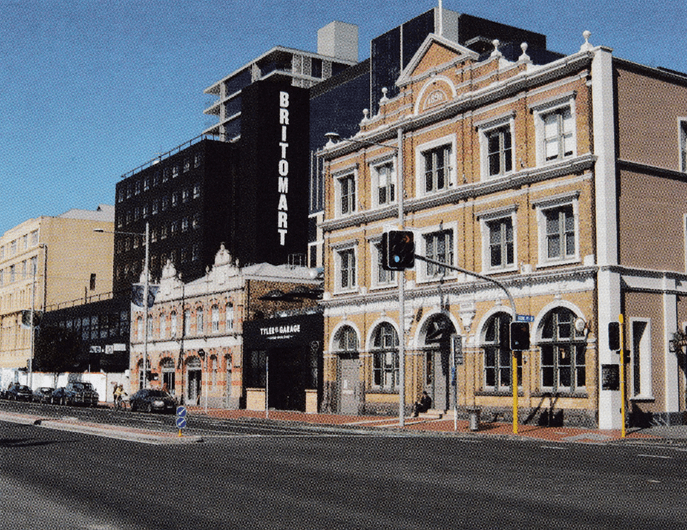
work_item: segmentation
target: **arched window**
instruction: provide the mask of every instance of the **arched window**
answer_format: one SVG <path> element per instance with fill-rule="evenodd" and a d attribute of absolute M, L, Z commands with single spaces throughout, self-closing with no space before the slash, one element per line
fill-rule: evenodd
<path fill-rule="evenodd" d="M 509 327 L 512 319 L 509 314 L 501 312 L 494 315 L 489 319 L 484 329 L 482 340 L 482 344 L 484 351 L 484 385 L 486 389 L 497 391 L 512 390 L 511 382 L 512 368 L 511 352 L 509 341 Z M 522 380 L 522 356 L 518 357 L 518 382 L 520 387 Z"/>
<path fill-rule="evenodd" d="M 164 339 L 166 338 L 167 330 L 167 317 L 165 313 L 161 313 L 159 318 L 160 322 L 159 329 L 159 337 L 160 339 Z"/>
<path fill-rule="evenodd" d="M 233 305 L 230 301 L 226 306 L 226 329 L 228 332 L 233 331 L 234 327 L 234 309 Z"/>
<path fill-rule="evenodd" d="M 204 315 L 203 308 L 199 306 L 196 310 L 196 333 L 200 335 L 204 333 Z"/>
<path fill-rule="evenodd" d="M 183 320 L 184 336 L 188 336 L 190 335 L 191 327 L 191 311 L 187 308 L 185 311 L 184 309 Z"/>
<path fill-rule="evenodd" d="M 547 314 L 541 326 L 540 331 L 539 345 L 541 349 L 541 389 L 555 392 L 573 392 L 582 389 L 586 386 L 586 344 L 584 331 L 577 331 L 575 324 L 577 316 L 570 310 L 566 308 L 558 308 Z"/>
<path fill-rule="evenodd" d="M 336 334 L 334 341 L 334 347 L 338 353 L 358 353 L 358 335 L 351 326 L 343 326 Z"/>
<path fill-rule="evenodd" d="M 220 319 L 219 312 L 219 308 L 216 304 L 211 307 L 211 328 L 213 333 L 219 332 L 219 328 L 220 324 L 219 319 Z"/>
<path fill-rule="evenodd" d="M 138 316 L 140 317 L 137 317 L 137 338 L 142 341 L 144 338 L 144 320 L 142 316 Z"/>
<path fill-rule="evenodd" d="M 177 314 L 174 310 L 170 316 L 170 329 L 171 337 L 175 339 L 178 335 L 178 321 Z"/>
<path fill-rule="evenodd" d="M 382 323 L 375 330 L 373 337 L 372 351 L 373 355 L 373 386 L 383 390 L 396 391 L 399 383 L 399 362 L 398 347 L 399 343 L 398 336 L 393 326 L 389 323 Z"/>

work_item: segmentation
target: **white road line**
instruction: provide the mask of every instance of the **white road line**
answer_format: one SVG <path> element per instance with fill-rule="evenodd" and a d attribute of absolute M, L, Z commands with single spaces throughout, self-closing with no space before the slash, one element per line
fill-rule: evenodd
<path fill-rule="evenodd" d="M 637 457 L 649 458 L 664 459 L 673 459 L 673 457 L 669 456 L 658 455 L 642 454 L 638 454 Z"/>

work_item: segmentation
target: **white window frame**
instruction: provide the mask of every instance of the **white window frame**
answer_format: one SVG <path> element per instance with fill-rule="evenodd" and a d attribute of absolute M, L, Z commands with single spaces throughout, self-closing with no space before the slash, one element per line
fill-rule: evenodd
<path fill-rule="evenodd" d="M 396 204 L 398 195 L 397 169 L 395 157 L 387 157 L 370 163 L 370 168 L 372 195 L 372 208 L 378 208 Z M 381 188 L 381 180 L 380 169 L 391 166 L 391 172 L 389 177 L 389 181 L 386 186 L 388 194 L 389 183 L 393 188 L 393 198 L 380 202 L 379 197 L 379 192 Z"/>
<path fill-rule="evenodd" d="M 518 271 L 517 205 L 513 205 L 506 208 L 502 208 L 479 213 L 477 216 L 480 223 L 482 247 L 481 251 L 482 263 L 482 274 L 509 272 Z M 490 224 L 505 219 L 510 219 L 513 231 L 513 263 L 497 267 L 491 267 L 491 241 Z"/>
<path fill-rule="evenodd" d="M 562 160 L 577 157 L 577 142 L 576 119 L 575 94 L 574 92 L 530 107 L 534 116 L 536 144 L 536 155 L 537 165 L 541 166 L 558 163 Z M 546 154 L 545 118 L 554 113 L 558 113 L 568 107 L 570 111 L 572 128 L 570 141 L 572 145 L 572 154 L 547 161 Z"/>
<path fill-rule="evenodd" d="M 441 225 L 436 225 L 424 228 L 415 236 L 416 253 L 428 257 L 426 237 L 439 232 L 449 231 L 452 235 L 452 261 L 448 264 L 455 265 L 457 262 L 458 250 L 457 223 L 449 223 Z M 427 276 L 427 269 L 428 263 L 416 264 L 416 282 L 421 283 L 435 282 L 442 278 L 453 278 L 457 276 L 457 271 L 450 269 L 442 269 L 446 272 L 433 276 Z"/>
<path fill-rule="evenodd" d="M 652 385 L 652 355 L 651 332 L 651 319 L 631 317 L 629 320 L 628 332 L 629 330 L 629 348 L 630 352 L 629 367 L 629 386 L 632 399 L 643 400 L 654 400 Z M 634 336 L 636 323 L 641 323 L 646 324 L 639 345 L 640 354 L 639 361 L 639 376 L 640 388 L 638 393 L 635 393 L 635 388 L 634 384 L 635 378 L 635 338 Z"/>
<path fill-rule="evenodd" d="M 538 259 L 537 268 L 540 268 L 580 262 L 580 238 L 579 215 L 579 191 L 574 193 L 551 197 L 537 201 L 533 201 L 532 205 L 535 206 L 538 229 Z M 564 256 L 556 258 L 548 258 L 548 245 L 546 219 L 546 212 L 552 210 L 566 207 L 567 206 L 572 206 L 574 222 L 575 246 L 575 252 L 574 256 L 568 257 Z"/>
<path fill-rule="evenodd" d="M 687 174 L 687 117 L 679 117 L 678 120 L 678 137 L 679 159 L 679 171 Z"/>
<path fill-rule="evenodd" d="M 357 212 L 358 193 L 358 170 L 349 170 L 336 175 L 335 176 L 335 207 L 336 211 L 335 213 L 336 217 L 344 217 L 349 216 Z M 352 178 L 353 184 L 353 197 L 352 204 L 349 204 L 348 210 L 344 211 L 342 207 L 342 203 L 343 195 L 342 191 L 343 181 L 347 180 Z"/>
<path fill-rule="evenodd" d="M 480 146 L 481 180 L 484 181 L 503 177 L 511 174 L 516 171 L 515 158 L 515 150 L 514 112 L 507 114 L 509 115 L 476 124 L 478 130 Z M 509 129 L 511 140 L 511 154 L 510 152 L 511 169 L 507 171 L 503 171 L 497 174 L 491 175 L 489 173 L 490 166 L 489 161 L 489 137 L 492 133 L 502 129 Z"/>
<path fill-rule="evenodd" d="M 357 292 L 359 283 L 359 278 L 358 267 L 359 261 L 357 245 L 353 244 L 346 244 L 348 245 L 339 246 L 334 249 L 335 267 L 335 278 L 334 293 L 344 293 Z M 342 285 L 343 273 L 343 253 L 352 253 L 354 262 L 353 265 L 353 271 L 354 277 L 352 282 L 350 282 L 345 286 Z"/>
<path fill-rule="evenodd" d="M 457 161 L 457 140 L 455 134 L 451 134 L 426 143 L 418 145 L 415 150 L 416 172 L 415 178 L 416 186 L 416 197 L 422 197 L 429 196 L 444 192 L 457 185 L 456 175 Z M 447 169 L 447 184 L 445 188 L 441 190 L 435 190 L 430 192 L 426 192 L 425 181 L 425 158 L 424 153 L 447 145 L 450 146 L 451 152 L 449 158 L 449 166 Z"/>
<path fill-rule="evenodd" d="M 393 271 L 383 271 L 391 278 L 387 281 L 380 281 L 379 276 L 381 273 L 382 268 L 381 263 L 382 258 L 380 246 L 381 244 L 381 237 L 377 237 L 370 240 L 370 253 L 372 262 L 370 267 L 371 273 L 371 278 L 370 285 L 372 289 L 382 289 L 391 287 L 397 285 L 397 274 Z"/>

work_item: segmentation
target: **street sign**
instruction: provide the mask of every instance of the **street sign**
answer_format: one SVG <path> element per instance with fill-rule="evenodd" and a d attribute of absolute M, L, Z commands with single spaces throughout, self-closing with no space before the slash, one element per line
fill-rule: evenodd
<path fill-rule="evenodd" d="M 517 314 L 516 317 L 516 321 L 521 322 L 534 322 L 535 318 L 533 315 L 525 315 Z"/>
<path fill-rule="evenodd" d="M 187 415 L 187 411 L 186 407 L 182 406 L 178 406 L 176 410 L 176 416 L 185 418 Z"/>
<path fill-rule="evenodd" d="M 462 336 L 458 335 L 451 335 L 451 343 L 452 349 L 454 356 L 456 366 L 457 365 L 462 365 L 464 362 L 464 357 L 462 347 Z"/>
<path fill-rule="evenodd" d="M 176 425 L 179 429 L 182 429 L 186 427 L 187 421 L 186 417 L 182 416 L 177 416 L 175 421 Z"/>

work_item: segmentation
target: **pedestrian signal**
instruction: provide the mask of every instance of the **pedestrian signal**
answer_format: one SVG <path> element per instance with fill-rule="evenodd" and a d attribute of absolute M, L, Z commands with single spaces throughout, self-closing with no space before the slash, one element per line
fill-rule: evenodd
<path fill-rule="evenodd" d="M 525 351 L 530 349 L 530 335 L 529 324 L 526 322 L 519 322 L 511 322 L 510 327 L 510 349 L 513 351 Z"/>
<path fill-rule="evenodd" d="M 621 349 L 620 342 L 620 326 L 619 322 L 610 322 L 608 326 L 609 345 L 609 349 L 613 351 L 618 351 Z"/>

